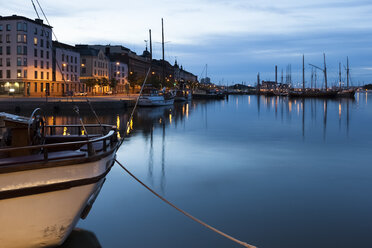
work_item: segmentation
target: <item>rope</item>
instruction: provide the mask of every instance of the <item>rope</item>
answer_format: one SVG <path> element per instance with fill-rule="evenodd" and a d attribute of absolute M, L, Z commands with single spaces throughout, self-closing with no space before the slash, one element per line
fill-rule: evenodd
<path fill-rule="evenodd" d="M 117 160 L 115 158 L 116 163 L 123 169 L 133 178 L 148 190 L 153 194 L 172 207 L 183 214 L 191 219 L 207 228 L 236 243 L 248 248 L 256 248 L 256 247 L 245 242 L 239 240 L 215 228 L 198 219 L 185 211 L 179 208 L 157 193 L 145 184 L 135 176 L 127 169 Z"/>

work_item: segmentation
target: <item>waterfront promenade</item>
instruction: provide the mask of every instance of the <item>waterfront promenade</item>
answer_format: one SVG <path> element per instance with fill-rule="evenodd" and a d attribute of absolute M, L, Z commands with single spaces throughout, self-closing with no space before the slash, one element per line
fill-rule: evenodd
<path fill-rule="evenodd" d="M 123 94 L 121 95 L 93 96 L 89 96 L 57 97 L 25 97 L 15 96 L 0 97 L 0 111 L 10 110 L 14 110 L 16 112 L 24 111 L 35 108 L 40 107 L 49 110 L 57 111 L 70 109 L 74 105 L 78 105 L 81 110 L 89 109 L 90 108 L 87 102 L 87 97 L 94 108 L 99 111 L 111 109 L 111 110 L 122 109 L 128 107 L 133 106 L 135 100 L 138 94 Z"/>

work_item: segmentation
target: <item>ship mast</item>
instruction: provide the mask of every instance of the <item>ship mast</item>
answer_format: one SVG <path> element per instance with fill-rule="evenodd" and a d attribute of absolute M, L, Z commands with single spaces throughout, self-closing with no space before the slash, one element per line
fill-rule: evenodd
<path fill-rule="evenodd" d="M 162 83 L 165 84 L 165 62 L 164 47 L 164 31 L 163 18 L 161 19 L 162 27 Z"/>
<path fill-rule="evenodd" d="M 347 74 L 347 88 L 349 88 L 349 71 L 350 73 L 349 64 L 349 60 L 347 56 L 347 70 L 346 68 Z"/>
<path fill-rule="evenodd" d="M 304 56 L 303 54 L 303 69 L 302 67 L 303 73 L 303 90 L 305 90 L 305 63 L 304 65 L 305 61 Z"/>

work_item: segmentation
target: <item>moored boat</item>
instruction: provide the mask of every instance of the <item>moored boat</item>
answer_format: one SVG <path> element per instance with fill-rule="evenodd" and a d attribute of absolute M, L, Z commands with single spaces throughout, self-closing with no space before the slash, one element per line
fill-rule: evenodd
<path fill-rule="evenodd" d="M 143 89 L 142 93 L 139 97 L 138 104 L 140 106 L 165 106 L 174 104 L 174 97 L 173 93 L 169 92 L 160 92 L 154 88 L 148 87 L 147 87 Z"/>
<path fill-rule="evenodd" d="M 0 154 L 0 243 L 2 247 L 43 247 L 56 246 L 62 244 L 80 219 L 86 217 L 101 189 L 106 177 L 114 163 L 116 154 L 119 144 L 116 127 L 108 125 L 45 125 L 42 117 L 33 115 L 29 118 L 4 113 L 0 113 L 2 124 L 2 132 Z"/>

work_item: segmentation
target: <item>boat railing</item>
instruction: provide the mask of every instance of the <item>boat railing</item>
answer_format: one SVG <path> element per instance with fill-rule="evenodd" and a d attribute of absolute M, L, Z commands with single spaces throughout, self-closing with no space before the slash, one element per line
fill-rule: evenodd
<path fill-rule="evenodd" d="M 110 128 L 110 130 L 104 135 L 98 137 L 96 136 L 86 136 L 86 139 L 77 141 L 73 141 L 56 143 L 36 145 L 25 146 L 17 147 L 12 147 L 0 148 L 0 154 L 11 154 L 28 151 L 30 155 L 31 154 L 35 154 L 34 151 L 41 151 L 44 157 L 44 161 L 48 161 L 49 151 L 62 150 L 72 150 L 70 149 L 78 147 L 78 149 L 86 145 L 88 149 L 86 149 L 88 157 L 91 157 L 97 154 L 94 144 L 99 144 L 101 141 L 100 151 L 106 152 L 115 148 L 118 143 L 117 130 L 115 126 L 107 125 L 102 125 L 106 129 Z M 45 126 L 50 129 L 61 127 L 66 127 L 82 128 L 81 125 L 57 125 L 53 126 Z M 99 127 L 93 124 L 91 125 L 85 125 L 85 127 Z"/>

